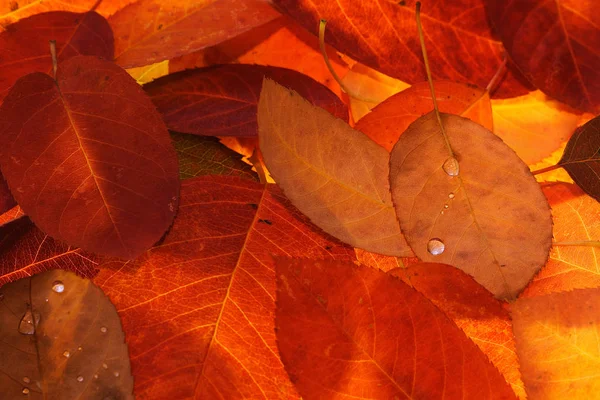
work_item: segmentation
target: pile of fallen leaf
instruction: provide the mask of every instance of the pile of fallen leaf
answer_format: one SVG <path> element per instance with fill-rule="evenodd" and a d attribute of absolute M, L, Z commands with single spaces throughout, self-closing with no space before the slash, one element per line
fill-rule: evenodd
<path fill-rule="evenodd" d="M 440 116 L 435 113 L 419 42 L 414 1 L 329 0 L 136 0 L 26 1 L 0 2 L 0 218 L 0 397 L 10 399 L 238 399 L 361 398 L 394 399 L 593 399 L 600 393 L 600 126 L 600 18 L 591 1 L 499 0 L 423 1 L 421 19 Z M 328 21 L 321 49 L 317 35 L 321 19 Z"/>

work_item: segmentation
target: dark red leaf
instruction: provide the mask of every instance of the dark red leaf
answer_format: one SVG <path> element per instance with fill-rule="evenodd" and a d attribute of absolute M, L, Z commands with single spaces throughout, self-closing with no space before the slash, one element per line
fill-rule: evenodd
<path fill-rule="evenodd" d="M 0 214 L 2 214 L 9 210 L 16 205 L 16 203 L 9 189 L 5 179 L 1 174 L 0 177 Z"/>

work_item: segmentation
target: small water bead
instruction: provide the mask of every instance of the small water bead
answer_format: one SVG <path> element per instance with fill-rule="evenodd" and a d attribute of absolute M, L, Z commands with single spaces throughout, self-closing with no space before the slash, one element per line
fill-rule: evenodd
<path fill-rule="evenodd" d="M 69 351 L 65 351 L 64 350 L 63 355 L 65 358 L 69 358 L 71 354 L 70 353 Z"/>
<path fill-rule="evenodd" d="M 24 378 L 23 376 L 23 382 L 26 383 L 30 383 L 30 378 L 25 376 Z"/>
<path fill-rule="evenodd" d="M 84 379 L 83 376 L 78 376 L 77 379 L 78 382 L 83 382 Z"/>
<path fill-rule="evenodd" d="M 108 365 L 105 363 L 103 363 L 102 366 L 105 370 L 106 369 L 108 368 Z"/>
<path fill-rule="evenodd" d="M 444 163 L 442 167 L 446 174 L 450 176 L 458 176 L 459 174 L 459 162 L 453 157 L 449 157 Z"/>
<path fill-rule="evenodd" d="M 115 377 L 119 377 L 120 373 L 117 371 L 115 371 L 114 374 Z"/>
<path fill-rule="evenodd" d="M 450 192 L 448 196 L 451 200 L 452 199 L 455 197 L 455 194 L 451 192 L 451 194 Z"/>
<path fill-rule="evenodd" d="M 105 327 L 101 327 L 100 330 L 102 333 L 106 333 L 107 332 L 107 328 Z"/>
<path fill-rule="evenodd" d="M 38 325 L 41 318 L 41 316 L 38 312 L 34 312 L 29 308 L 24 315 L 21 320 L 19 326 L 19 333 L 26 335 L 34 335 L 35 329 Z"/>
<path fill-rule="evenodd" d="M 448 203 L 447 205 L 446 203 L 444 206 L 445 209 L 448 209 L 449 207 Z"/>
<path fill-rule="evenodd" d="M 427 248 L 428 252 L 433 255 L 439 255 L 443 253 L 445 249 L 445 245 L 441 240 L 437 238 L 434 238 L 428 241 Z"/>
<path fill-rule="evenodd" d="M 98 374 L 96 374 L 92 377 L 94 377 L 94 379 L 98 379 L 99 375 L 98 377 Z"/>
<path fill-rule="evenodd" d="M 82 351 L 84 349 L 81 347 L 82 346 L 78 347 L 78 351 Z"/>
<path fill-rule="evenodd" d="M 58 281 L 54 281 L 52 286 L 52 290 L 57 293 L 61 293 L 64 292 L 65 287 L 62 281 L 56 280 Z"/>
<path fill-rule="evenodd" d="M 25 388 L 27 387 L 23 388 L 22 393 L 26 395 L 28 395 L 30 392 L 29 388 Z"/>

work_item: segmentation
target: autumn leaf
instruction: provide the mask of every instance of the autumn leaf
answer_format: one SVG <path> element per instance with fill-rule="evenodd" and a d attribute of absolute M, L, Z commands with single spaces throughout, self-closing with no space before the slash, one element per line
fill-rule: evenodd
<path fill-rule="evenodd" d="M 69 398 L 106 398 L 133 399 L 133 380 L 130 370 L 128 351 L 119 319 L 114 307 L 100 289 L 90 281 L 79 277 L 70 271 L 52 270 L 2 286 L 0 301 L 0 353 L 0 385 L 3 395 L 10 399 L 21 398 L 47 399 Z"/>
<path fill-rule="evenodd" d="M 393 201 L 401 228 L 417 257 L 424 261 L 446 263 L 462 269 L 499 298 L 514 298 L 545 263 L 551 246 L 552 222 L 549 207 L 537 183 L 526 166 L 515 153 L 491 132 L 467 119 L 442 113 L 443 134 L 433 111 L 414 122 L 401 136 L 391 153 L 390 178 Z M 447 141 L 452 148 L 456 158 L 449 153 Z"/>
<path fill-rule="evenodd" d="M 550 295 L 520 299 L 511 307 L 514 331 L 521 370 L 529 399 L 581 399 L 594 398 L 600 389 L 598 351 L 598 336 L 600 294 L 597 289 L 582 289 Z"/>
<path fill-rule="evenodd" d="M 258 108 L 259 137 L 260 147 L 268 169 L 293 204 L 323 230 L 346 243 L 373 252 L 397 256 L 408 256 L 412 254 L 401 233 L 394 215 L 387 178 L 389 157 L 386 151 L 361 133 L 350 128 L 344 121 L 337 119 L 322 109 L 314 106 L 294 92 L 266 78 L 263 85 Z"/>
<path fill-rule="evenodd" d="M 111 29 L 106 20 L 95 12 L 80 14 L 64 12 L 52 12 L 32 16 L 9 26 L 5 32 L 0 33 L 0 48 L 2 48 L 2 62 L 4 67 L 0 71 L 0 100 L 4 99 L 8 91 L 19 78 L 30 73 L 37 72 L 51 73 L 52 69 L 52 63 L 49 45 L 49 40 L 55 40 L 57 59 L 61 63 L 77 55 L 99 56 L 109 60 L 113 58 L 113 37 Z"/>
<path fill-rule="evenodd" d="M 150 82 L 160 77 L 165 76 L 169 74 L 169 60 L 165 60 L 157 63 L 145 66 L 127 69 L 127 71 L 138 83 L 142 85 Z"/>
<path fill-rule="evenodd" d="M 140 0 L 124 8 L 108 19 L 115 35 L 115 61 L 124 68 L 144 66 L 179 56 L 216 44 L 280 16 L 265 0 L 204 0 L 200 1 L 182 0 L 171 0 L 167 2 L 156 0 Z"/>
<path fill-rule="evenodd" d="M 3 176 L 0 173 L 0 214 L 2 214 L 10 209 L 16 205 L 16 203 L 13 197 Z"/>
<path fill-rule="evenodd" d="M 582 1 L 578 2 L 538 0 L 517 0 L 507 3 L 502 0 L 485 0 L 487 13 L 510 56 L 527 78 L 546 94 L 574 107 L 582 110 L 596 113 L 600 112 L 600 73 L 595 66 L 600 65 L 600 55 L 595 48 L 598 44 L 597 39 L 600 35 L 600 15 L 592 11 L 591 2 Z"/>
<path fill-rule="evenodd" d="M 274 185 L 264 186 L 252 181 L 231 177 L 204 176 L 183 181 L 180 208 L 173 226 L 162 243 L 132 262 L 109 262 L 101 266 L 101 271 L 94 281 L 107 293 L 119 311 L 129 346 L 137 396 L 148 399 L 211 398 L 297 398 L 296 392 L 281 364 L 276 347 L 274 325 L 275 295 L 275 274 L 271 255 L 294 257 L 304 256 L 352 261 L 353 250 L 324 235 L 296 210 Z"/>
<path fill-rule="evenodd" d="M 375 107 L 372 112 L 366 115 L 356 123 L 355 128 L 363 133 L 390 152 L 400 136 L 409 126 L 413 122 L 433 109 L 433 104 L 429 87 L 427 82 L 420 82 L 392 96 Z M 463 116 L 470 119 L 491 130 L 493 129 L 492 113 L 489 95 L 485 90 L 447 81 L 434 82 L 436 97 L 440 111 Z"/>
<path fill-rule="evenodd" d="M 254 65 L 237 65 L 231 64 L 179 72 L 156 80 L 144 87 L 158 109 L 169 129 L 185 133 L 218 136 L 256 136 L 258 131 L 256 114 L 258 101 L 263 79 L 267 77 L 295 90 L 314 104 L 324 108 L 339 118 L 348 120 L 348 109 L 335 94 L 312 79 L 295 71 L 287 69 Z"/>
<path fill-rule="evenodd" d="M 278 259 L 277 264 L 277 340 L 283 363 L 303 398 L 314 398 L 325 395 L 331 399 L 355 397 L 412 399 L 418 398 L 511 399 L 516 397 L 503 378 L 476 346 L 441 312 L 423 296 L 399 280 L 382 272 L 348 263 L 313 260 L 298 260 Z"/>
<path fill-rule="evenodd" d="M 93 57 L 78 56 L 60 65 L 56 81 L 41 72 L 27 75 L 17 82 L 0 108 L 0 133 L 4 143 L 0 150 L 2 171 L 16 200 L 31 219 L 50 236 L 93 252 L 127 258 L 136 256 L 157 242 L 172 222 L 177 206 L 179 185 L 176 156 L 166 129 L 149 98 L 127 73 L 112 63 Z"/>

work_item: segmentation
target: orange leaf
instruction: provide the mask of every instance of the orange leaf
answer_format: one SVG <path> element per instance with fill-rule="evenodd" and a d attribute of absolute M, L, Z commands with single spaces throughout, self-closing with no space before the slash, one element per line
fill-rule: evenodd
<path fill-rule="evenodd" d="M 323 261 L 278 259 L 277 264 L 277 337 L 283 363 L 301 395 L 306 398 L 325 396 L 329 399 L 347 398 L 420 399 L 454 398 L 471 399 L 514 399 L 515 395 L 499 373 L 476 346 L 464 334 L 460 329 L 422 295 L 399 280 L 380 271 L 348 263 Z"/>
<path fill-rule="evenodd" d="M 263 186 L 255 182 L 232 177 L 206 176 L 183 181 L 180 209 L 173 226 L 162 243 L 132 262 L 111 262 L 104 264 L 95 281 L 109 296 L 119 311 L 129 346 L 137 397 L 148 399 L 217 398 L 298 398 L 280 362 L 275 339 L 274 321 L 275 299 L 275 274 L 271 254 L 292 257 L 330 258 L 350 261 L 354 258 L 353 250 L 323 235 L 283 197 L 275 185 Z"/>
<path fill-rule="evenodd" d="M 600 292 L 596 289 L 581 289 L 570 292 L 556 293 L 551 295 L 520 299 L 511 307 L 513 324 L 521 372 L 529 399 L 563 400 L 568 399 L 594 399 L 600 391 L 600 381 L 598 374 L 600 363 L 598 356 L 598 338 L 600 334 Z"/>
<path fill-rule="evenodd" d="M 13 221 L 20 218 L 25 215 L 20 206 L 16 205 L 10 209 L 0 215 L 0 227 Z"/>
<path fill-rule="evenodd" d="M 199 1 L 185 0 L 140 0 L 124 8 L 108 19 L 113 30 L 115 39 L 115 61 L 124 68 L 144 66 L 186 54 L 221 42 L 278 17 L 278 13 L 264 0 L 203 0 Z"/>

